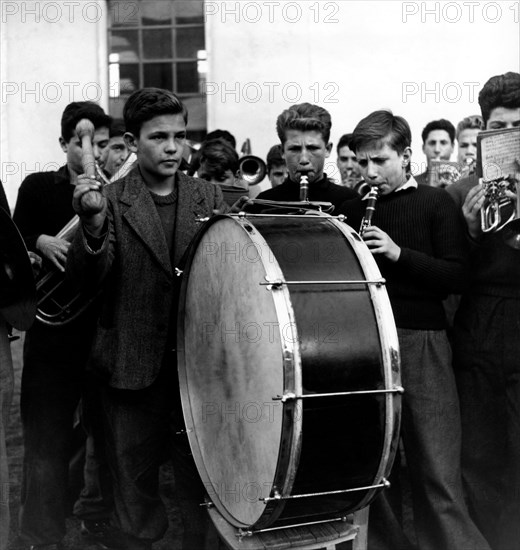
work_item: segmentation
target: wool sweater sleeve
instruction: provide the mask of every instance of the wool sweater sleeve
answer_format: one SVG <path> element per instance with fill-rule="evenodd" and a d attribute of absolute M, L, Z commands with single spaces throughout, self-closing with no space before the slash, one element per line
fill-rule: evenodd
<path fill-rule="evenodd" d="M 411 276 L 417 279 L 427 287 L 434 288 L 442 292 L 455 293 L 462 291 L 467 281 L 468 271 L 468 249 L 463 225 L 456 205 L 449 195 L 445 191 L 435 194 L 433 203 L 430 207 L 432 215 L 423 217 L 429 227 L 419 227 L 410 229 L 429 234 L 430 250 L 426 251 L 402 247 L 397 266 L 400 270 L 404 270 Z"/>

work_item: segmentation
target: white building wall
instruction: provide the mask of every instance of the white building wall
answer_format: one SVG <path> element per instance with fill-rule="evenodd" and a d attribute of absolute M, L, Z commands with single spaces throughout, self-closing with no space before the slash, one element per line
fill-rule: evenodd
<path fill-rule="evenodd" d="M 92 100 L 98 102 L 106 109 L 108 100 L 106 26 L 107 10 L 105 1 L 19 1 L 1 0 L 0 37 L 1 92 L 0 115 L 0 177 L 6 190 L 11 208 L 15 205 L 18 187 L 25 176 L 35 171 L 54 169 L 64 163 L 65 157 L 58 143 L 61 114 L 66 105 L 72 101 Z"/>
<path fill-rule="evenodd" d="M 349 0 L 205 1 L 205 12 L 208 60 L 207 84 L 208 130 L 224 127 L 236 135 L 239 146 L 249 136 L 255 154 L 264 158 L 270 146 L 277 142 L 275 123 L 277 115 L 292 103 L 307 101 L 322 105 L 331 112 L 333 121 L 332 139 L 334 143 L 370 111 L 386 107 L 407 118 L 412 127 L 415 163 L 424 165 L 419 132 L 429 120 L 445 117 L 455 124 L 466 115 L 478 113 L 477 92 L 491 75 L 520 70 L 519 1 L 485 2 L 407 2 L 383 0 L 353 1 Z M 107 0 L 0 0 L 0 175 L 13 208 L 17 190 L 25 175 L 36 170 L 51 169 L 63 162 L 64 157 L 58 143 L 60 117 L 65 106 L 72 100 L 97 100 L 106 109 L 108 101 L 107 62 Z M 335 153 L 332 153 L 328 173 L 334 175 Z"/>
<path fill-rule="evenodd" d="M 421 131 L 428 121 L 446 117 L 455 125 L 465 116 L 480 113 L 477 99 L 480 88 L 493 75 L 520 70 L 520 39 L 518 29 L 519 2 L 415 2 L 338 0 L 334 2 L 309 0 L 305 1 L 253 2 L 206 2 L 208 66 L 208 130 L 224 127 L 236 135 L 239 144 L 247 137 L 251 138 L 254 154 L 264 157 L 272 144 L 276 143 L 275 123 L 277 115 L 292 102 L 315 102 L 328 109 L 333 116 L 332 141 L 336 143 L 342 134 L 351 131 L 360 119 L 376 109 L 389 108 L 409 121 L 413 136 L 414 162 L 424 169 L 425 158 L 421 151 Z M 334 151 L 328 173 L 332 174 L 336 155 Z"/>

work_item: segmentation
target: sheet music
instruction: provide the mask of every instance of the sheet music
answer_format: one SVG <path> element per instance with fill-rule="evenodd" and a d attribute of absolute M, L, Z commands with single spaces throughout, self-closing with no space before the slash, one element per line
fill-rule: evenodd
<path fill-rule="evenodd" d="M 485 132 L 480 135 L 481 141 L 481 158 L 482 174 L 484 181 L 489 181 L 514 175 L 520 171 L 520 128 L 514 128 L 512 132 L 508 130 L 487 135 Z"/>

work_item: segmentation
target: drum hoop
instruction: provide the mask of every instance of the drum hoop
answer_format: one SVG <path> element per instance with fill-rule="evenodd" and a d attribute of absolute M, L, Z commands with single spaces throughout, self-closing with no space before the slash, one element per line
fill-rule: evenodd
<path fill-rule="evenodd" d="M 385 286 L 368 285 L 377 324 L 383 361 L 384 379 L 388 383 L 385 389 L 391 389 L 401 386 L 399 342 L 392 309 L 388 294 Z M 387 393 L 385 397 L 385 433 L 383 449 L 374 485 L 380 484 L 382 480 L 387 478 L 391 470 L 398 440 L 401 417 L 401 395 L 397 393 Z M 331 223 L 337 226 L 352 246 L 354 251 L 368 280 L 376 280 L 381 278 L 381 274 L 376 262 L 367 246 L 356 231 L 345 222 L 330 218 Z M 368 505 L 381 489 L 370 490 L 355 509 L 361 509 Z"/>
<path fill-rule="evenodd" d="M 283 278 L 283 273 L 273 253 L 272 261 L 266 262 L 261 250 L 272 250 L 251 221 L 241 217 L 226 215 L 216 215 L 204 223 L 192 241 L 183 266 L 183 273 L 188 273 L 188 277 L 182 277 L 179 293 L 177 340 L 180 345 L 177 350 L 179 383 L 183 413 L 190 447 L 200 476 L 212 502 L 224 518 L 233 525 L 248 528 L 253 526 L 238 521 L 221 503 L 219 495 L 214 489 L 212 481 L 206 469 L 200 448 L 191 409 L 190 396 L 188 389 L 186 359 L 184 340 L 185 334 L 184 325 L 186 296 L 190 269 L 199 245 L 208 228 L 222 219 L 231 219 L 240 226 L 257 249 L 267 277 L 273 280 Z M 302 414 L 298 412 L 299 403 L 290 401 L 282 404 L 282 422 L 280 451 L 278 456 L 272 488 L 281 494 L 290 494 L 293 486 L 298 468 L 302 442 Z M 298 394 L 302 393 L 301 357 L 296 322 L 288 288 L 284 285 L 272 291 L 274 305 L 279 323 L 280 339 L 284 346 L 283 357 L 284 392 L 293 392 Z M 261 528 L 277 519 L 285 506 L 285 500 L 270 501 L 254 527 Z M 290 327 L 291 337 L 289 343 L 283 327 Z"/>

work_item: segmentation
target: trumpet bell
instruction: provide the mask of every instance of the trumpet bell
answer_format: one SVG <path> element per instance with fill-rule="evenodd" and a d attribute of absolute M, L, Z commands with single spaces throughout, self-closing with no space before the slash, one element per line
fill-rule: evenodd
<path fill-rule="evenodd" d="M 260 158 L 253 155 L 246 155 L 240 158 L 239 169 L 239 177 L 244 180 L 250 185 L 255 185 L 261 182 L 266 177 L 267 169 L 265 162 Z"/>
<path fill-rule="evenodd" d="M 34 277 L 29 256 L 23 240 L 16 226 L 6 211 L 0 207 L 0 310 L 5 320 L 15 328 L 21 331 L 26 331 L 32 326 L 36 312 L 36 293 Z"/>

